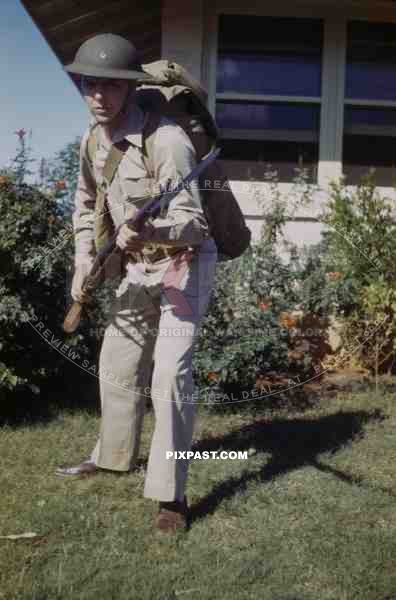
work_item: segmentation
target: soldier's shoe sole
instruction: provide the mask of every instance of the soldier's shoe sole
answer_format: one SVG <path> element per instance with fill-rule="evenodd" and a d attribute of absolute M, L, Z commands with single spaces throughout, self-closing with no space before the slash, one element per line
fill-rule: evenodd
<path fill-rule="evenodd" d="M 87 461 L 78 465 L 69 467 L 65 466 L 58 467 L 55 472 L 56 475 L 62 477 L 83 477 L 92 476 L 98 474 L 102 470 L 93 463 L 89 461 Z"/>

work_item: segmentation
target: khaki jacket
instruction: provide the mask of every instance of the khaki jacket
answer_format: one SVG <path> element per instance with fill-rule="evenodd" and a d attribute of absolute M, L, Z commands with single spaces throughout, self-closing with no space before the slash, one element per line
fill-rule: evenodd
<path fill-rule="evenodd" d="M 181 128 L 164 117 L 161 121 L 154 138 L 152 162 L 154 173 L 154 181 L 147 172 L 142 153 L 142 131 L 145 115 L 139 107 L 132 105 L 126 114 L 123 124 L 113 134 L 112 143 L 127 139 L 130 144 L 107 191 L 107 203 L 114 224 L 116 228 L 136 212 L 136 204 L 140 208 L 142 202 L 137 201 L 143 197 L 148 198 L 148 193 L 155 193 L 170 180 L 175 185 L 192 170 L 196 163 L 195 151 L 189 138 Z M 73 226 L 75 238 L 75 264 L 91 265 L 95 255 L 94 234 L 94 212 L 96 196 L 96 185 L 103 185 L 103 169 L 111 144 L 100 125 L 93 122 L 83 136 L 80 149 L 80 168 L 75 199 L 75 209 L 73 215 Z M 145 235 L 151 242 L 163 242 L 167 240 L 184 242 L 190 246 L 199 246 L 206 238 L 210 237 L 208 225 L 202 209 L 200 194 L 197 184 L 192 184 L 189 188 L 182 191 L 171 201 L 165 218 L 157 217 L 147 225 Z M 92 166 L 88 157 L 88 138 L 92 127 L 96 127 L 97 147 Z"/>

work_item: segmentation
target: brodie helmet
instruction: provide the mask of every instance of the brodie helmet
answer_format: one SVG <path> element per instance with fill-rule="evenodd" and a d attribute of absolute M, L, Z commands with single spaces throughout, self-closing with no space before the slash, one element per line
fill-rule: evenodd
<path fill-rule="evenodd" d="M 99 34 L 84 42 L 77 51 L 74 61 L 66 66 L 65 70 L 71 73 L 94 77 L 139 80 L 144 81 L 152 78 L 142 70 L 142 66 L 138 58 L 137 50 L 133 44 L 124 38 L 118 35 L 108 33 L 106 34 Z"/>

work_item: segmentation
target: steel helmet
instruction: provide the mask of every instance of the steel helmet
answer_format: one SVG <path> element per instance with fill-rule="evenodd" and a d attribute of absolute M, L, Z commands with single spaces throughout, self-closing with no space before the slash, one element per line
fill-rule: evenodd
<path fill-rule="evenodd" d="M 74 61 L 66 66 L 65 70 L 71 73 L 95 77 L 140 80 L 147 80 L 152 78 L 143 71 L 135 46 L 126 39 L 118 35 L 107 33 L 94 36 L 83 43 L 76 53 Z"/>

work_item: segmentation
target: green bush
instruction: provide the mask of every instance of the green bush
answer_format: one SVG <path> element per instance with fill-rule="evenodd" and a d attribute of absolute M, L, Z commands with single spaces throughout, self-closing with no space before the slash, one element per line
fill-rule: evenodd
<path fill-rule="evenodd" d="M 202 397 L 209 402 L 215 393 L 225 395 L 225 402 L 256 386 L 267 376 L 272 376 L 286 387 L 288 382 L 299 376 L 300 383 L 315 375 L 314 365 L 318 352 L 313 350 L 313 344 L 319 344 L 317 339 L 304 340 L 304 328 L 314 312 L 319 317 L 321 329 L 320 342 L 327 337 L 327 324 L 325 317 L 331 301 L 322 295 L 325 276 L 317 248 L 300 251 L 294 244 L 286 244 L 283 233 L 283 229 L 287 219 L 285 206 L 275 191 L 275 200 L 267 210 L 260 238 L 239 258 L 229 263 L 218 263 L 215 284 L 207 314 L 202 323 L 193 363 L 195 379 Z M 282 259 L 277 246 L 281 242 L 286 245 L 290 256 L 288 263 Z"/>
<path fill-rule="evenodd" d="M 325 235 L 327 242 L 327 261 L 338 299 L 336 316 L 341 325 L 341 337 L 344 345 L 354 344 L 353 362 L 372 372 L 395 372 L 396 362 L 396 295 L 395 291 L 396 271 L 396 216 L 392 201 L 388 198 L 381 197 L 374 183 L 374 174 L 370 172 L 352 192 L 345 186 L 343 181 L 332 184 L 330 200 L 323 214 L 323 220 L 330 226 Z"/>
<path fill-rule="evenodd" d="M 28 321 L 37 314 L 52 326 L 58 321 L 64 307 L 65 271 L 63 254 L 54 253 L 45 258 L 51 233 L 56 236 L 60 229 L 60 221 L 55 202 L 32 186 L 17 183 L 3 175 L 0 190 L 0 209 L 3 216 L 0 223 L 0 281 L 1 289 L 0 314 L 2 338 L 0 355 L 4 371 L 10 375 L 3 379 L 10 384 L 26 383 L 35 387 L 40 375 L 47 372 L 51 363 L 46 355 L 46 345 L 42 349 L 39 336 L 34 334 Z"/>
<path fill-rule="evenodd" d="M 97 342 L 88 338 L 86 324 L 78 334 L 67 338 L 62 329 L 62 324 L 69 299 L 73 246 L 70 234 L 70 222 L 57 198 L 57 192 L 45 193 L 36 185 L 28 185 L 13 173 L 3 173 L 0 177 L 0 209 L 2 216 L 0 223 L 0 322 L 1 332 L 0 355 L 0 394 L 3 419 L 10 410 L 14 414 L 14 404 L 21 393 L 26 393 L 37 398 L 32 411 L 40 412 L 50 393 L 50 384 L 58 388 L 54 399 L 61 396 L 66 386 L 59 381 L 78 383 L 83 372 L 69 361 L 33 327 L 39 321 L 43 323 L 42 331 L 47 328 L 55 340 L 62 340 L 71 350 L 76 349 L 81 361 L 86 357 L 94 358 Z"/>
<path fill-rule="evenodd" d="M 200 329 L 201 333 L 194 356 L 194 366 L 198 385 L 203 396 L 215 390 L 251 388 L 260 374 L 273 370 L 283 370 L 288 367 L 287 352 L 288 348 L 287 339 L 282 338 L 278 317 L 281 310 L 286 310 L 289 306 L 283 293 L 277 294 L 284 282 L 281 274 L 276 271 L 277 261 L 253 246 L 252 250 L 232 264 L 219 264 L 214 288 L 207 315 L 204 319 Z M 266 285 L 272 276 L 271 286 Z"/>

